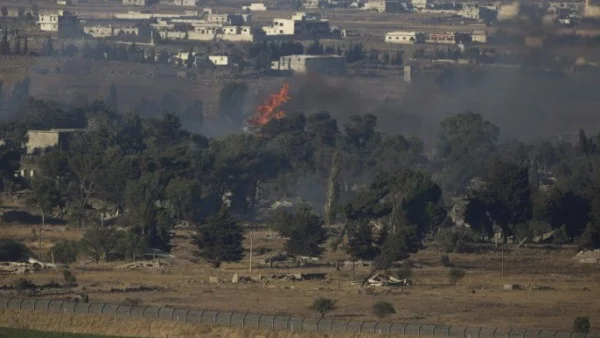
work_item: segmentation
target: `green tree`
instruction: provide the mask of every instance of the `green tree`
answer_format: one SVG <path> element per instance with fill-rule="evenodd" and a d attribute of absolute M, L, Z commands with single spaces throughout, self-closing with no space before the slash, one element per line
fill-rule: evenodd
<path fill-rule="evenodd" d="M 437 145 L 437 159 L 443 167 L 442 172 L 444 184 L 444 190 L 449 192 L 454 191 L 459 191 L 464 187 L 471 178 L 484 173 L 489 155 L 495 151 L 499 133 L 499 128 L 490 122 L 483 119 L 481 115 L 468 112 L 449 117 L 441 122 L 441 128 Z"/>
<path fill-rule="evenodd" d="M 326 239 L 326 233 L 323 227 L 323 219 L 315 213 L 311 206 L 303 202 L 298 204 L 293 212 L 289 216 L 281 218 L 285 223 L 275 225 L 275 228 L 279 229 L 281 234 L 288 237 L 285 246 L 288 253 L 301 255 L 316 256 L 320 255 L 323 250 L 321 246 Z"/>
<path fill-rule="evenodd" d="M 361 221 L 355 228 L 350 231 L 348 244 L 347 247 L 347 252 L 351 255 L 353 259 L 370 260 L 374 259 L 379 253 L 379 249 L 376 247 L 371 225 L 365 221 Z"/>
<path fill-rule="evenodd" d="M 327 201 L 325 205 L 325 222 L 327 226 L 331 226 L 335 221 L 337 214 L 339 206 L 338 206 L 340 194 L 341 187 L 340 186 L 339 177 L 341 169 L 340 167 L 341 161 L 339 152 L 335 152 L 333 156 L 330 172 L 327 184 Z"/>
<path fill-rule="evenodd" d="M 506 241 L 507 236 L 513 232 L 515 225 L 525 222 L 531 218 L 532 206 L 530 196 L 531 194 L 528 179 L 528 168 L 517 164 L 500 161 L 495 161 L 490 169 L 490 173 L 484 189 L 476 194 L 475 199 L 482 201 L 492 220 L 498 224 L 502 229 L 504 241 Z"/>
<path fill-rule="evenodd" d="M 0 261 L 18 261 L 22 259 L 27 258 L 30 254 L 30 252 L 24 244 L 20 242 L 10 239 L 4 238 L 0 238 Z"/>
<path fill-rule="evenodd" d="M 39 236 L 39 248 L 41 251 L 42 236 L 42 232 L 45 225 L 46 217 L 52 213 L 53 208 L 62 204 L 62 199 L 61 194 L 56 185 L 52 180 L 42 177 L 35 177 L 30 181 L 31 189 L 31 193 L 28 204 L 38 209 L 41 215 L 42 222 L 40 227 Z"/>
<path fill-rule="evenodd" d="M 198 181 L 179 177 L 176 177 L 170 180 L 166 188 L 166 196 L 175 214 L 178 219 L 193 222 L 197 220 L 200 209 L 202 200 L 201 186 Z"/>
<path fill-rule="evenodd" d="M 88 255 L 98 263 L 101 258 L 107 259 L 110 253 L 115 247 L 119 237 L 117 231 L 110 227 L 94 226 L 85 232 L 81 241 L 81 246 Z"/>
<path fill-rule="evenodd" d="M 106 103 L 109 108 L 114 112 L 118 112 L 119 111 L 118 107 L 118 91 L 116 86 L 114 82 L 111 82 L 111 85 L 110 85 L 108 94 L 106 98 Z"/>
<path fill-rule="evenodd" d="M 207 219 L 198 226 L 195 242 L 199 250 L 200 255 L 213 263 L 215 267 L 218 267 L 222 261 L 228 262 L 239 261 L 243 258 L 244 252 L 242 244 L 243 236 L 243 230 L 229 214 L 228 210 L 224 208 L 214 216 Z"/>
<path fill-rule="evenodd" d="M 50 255 L 54 261 L 59 263 L 68 264 L 75 262 L 77 258 L 79 251 L 79 243 L 75 241 L 65 240 L 61 240 L 54 245 L 50 251 Z"/>
<path fill-rule="evenodd" d="M 448 269 L 449 283 L 451 285 L 456 285 L 457 281 L 461 279 L 465 276 L 465 274 L 464 270 L 457 268 L 453 268 L 455 267 Z"/>
<path fill-rule="evenodd" d="M 384 301 L 377 301 L 373 306 L 373 312 L 377 317 L 382 319 L 396 313 L 395 309 L 391 303 Z"/>
<path fill-rule="evenodd" d="M 319 313 L 321 319 L 328 313 L 336 309 L 336 301 L 328 298 L 317 298 L 309 308 Z"/>
<path fill-rule="evenodd" d="M 3 32 L 2 36 L 2 40 L 0 43 L 0 54 L 5 55 L 9 55 L 10 53 L 10 47 L 8 39 L 8 29 L 4 29 Z"/>
<path fill-rule="evenodd" d="M 591 327 L 589 317 L 576 317 L 573 322 L 573 331 L 580 333 L 587 333 L 590 331 Z"/>
<path fill-rule="evenodd" d="M 75 285 L 77 281 L 75 275 L 72 274 L 70 270 L 63 270 L 63 278 L 70 294 L 71 290 L 71 287 Z"/>
<path fill-rule="evenodd" d="M 45 56 L 51 56 L 54 54 L 54 50 L 52 38 L 53 37 L 49 36 L 48 37 L 44 44 L 43 45 L 41 54 Z"/>
<path fill-rule="evenodd" d="M 239 82 L 231 82 L 224 85 L 219 94 L 218 107 L 219 116 L 224 119 L 228 120 L 235 125 L 240 125 L 245 114 L 244 110 L 245 104 L 244 104 L 248 89 L 247 83 Z"/>

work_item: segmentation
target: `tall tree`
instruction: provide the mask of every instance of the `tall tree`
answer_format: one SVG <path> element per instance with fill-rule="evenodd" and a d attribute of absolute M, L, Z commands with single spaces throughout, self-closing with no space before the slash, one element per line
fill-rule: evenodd
<path fill-rule="evenodd" d="M 327 184 L 327 201 L 325 207 L 325 222 L 327 226 L 331 226 L 335 221 L 336 216 L 338 211 L 338 207 L 340 191 L 341 187 L 340 188 L 339 176 L 341 168 L 340 167 L 341 161 L 339 152 L 334 152 L 333 158 L 329 176 Z"/>
<path fill-rule="evenodd" d="M 219 94 L 218 109 L 219 115 L 220 117 L 228 120 L 235 125 L 239 125 L 242 121 L 245 114 L 244 107 L 245 96 L 247 95 L 248 88 L 247 84 L 240 82 L 231 82 L 224 85 Z"/>
<path fill-rule="evenodd" d="M 242 244 L 243 236 L 243 230 L 230 215 L 226 208 L 222 208 L 216 215 L 207 219 L 198 226 L 195 241 L 201 256 L 212 262 L 215 267 L 219 267 L 221 262 L 226 262 L 239 261 L 244 257 L 244 252 Z"/>
<path fill-rule="evenodd" d="M 326 233 L 323 227 L 323 219 L 315 213 L 311 206 L 305 202 L 301 202 L 296 206 L 294 211 L 290 213 L 285 212 L 281 217 L 274 218 L 271 223 L 271 227 L 279 231 L 284 236 L 288 237 L 285 246 L 288 253 L 295 254 L 313 256 L 319 256 L 323 250 L 321 246 L 326 239 Z"/>
<path fill-rule="evenodd" d="M 40 211 L 42 222 L 39 233 L 39 248 L 41 253 L 42 232 L 45 225 L 46 217 L 50 215 L 54 207 L 59 206 L 62 201 L 60 192 L 53 181 L 44 177 L 35 177 L 31 182 L 31 196 L 28 202 L 31 205 L 35 207 Z"/>
<path fill-rule="evenodd" d="M 114 82 L 111 82 L 108 95 L 106 98 L 106 103 L 109 108 L 114 112 L 118 112 L 118 91 L 116 86 Z"/>

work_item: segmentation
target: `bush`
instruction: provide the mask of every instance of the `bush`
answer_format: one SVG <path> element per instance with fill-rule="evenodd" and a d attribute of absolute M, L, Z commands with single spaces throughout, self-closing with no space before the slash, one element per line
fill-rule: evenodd
<path fill-rule="evenodd" d="M 320 318 L 323 318 L 327 313 L 336 309 L 335 305 L 336 301 L 328 298 L 319 298 L 314 301 L 312 305 L 312 306 L 308 308 L 311 309 L 319 313 L 320 314 Z"/>
<path fill-rule="evenodd" d="M 449 281 L 450 285 L 455 285 L 457 281 L 463 278 L 465 274 L 464 270 L 456 268 L 451 268 L 449 271 Z"/>
<path fill-rule="evenodd" d="M 401 267 L 396 271 L 396 275 L 398 279 L 407 279 L 411 277 L 412 275 L 412 264 L 408 261 L 404 261 Z"/>
<path fill-rule="evenodd" d="M 392 304 L 388 302 L 384 301 L 377 301 L 373 306 L 373 313 L 379 318 L 383 318 L 396 313 L 396 312 Z"/>
<path fill-rule="evenodd" d="M 588 224 L 585 231 L 581 235 L 579 241 L 579 249 L 582 250 L 587 249 L 591 250 L 595 249 L 600 248 L 600 226 L 592 225 L 593 224 Z"/>
<path fill-rule="evenodd" d="M 460 253 L 472 251 L 476 236 L 471 230 L 457 230 L 450 228 L 443 228 L 438 230 L 435 237 L 435 241 L 444 251 L 448 253 L 452 252 L 456 253 Z"/>
<path fill-rule="evenodd" d="M 445 267 L 453 267 L 454 265 L 454 264 L 450 259 L 448 255 L 442 255 L 440 259 L 440 263 Z"/>
<path fill-rule="evenodd" d="M 55 262 L 66 264 L 72 263 L 76 261 L 79 251 L 79 244 L 75 241 L 64 240 L 57 242 L 54 246 L 50 251 L 50 256 L 52 256 Z"/>
<path fill-rule="evenodd" d="M 576 317 L 573 323 L 573 331 L 581 333 L 587 333 L 590 331 L 591 327 L 590 322 L 588 317 Z"/>
<path fill-rule="evenodd" d="M 33 289 L 37 286 L 30 280 L 25 278 L 18 278 L 13 284 L 14 288 L 16 289 L 18 293 L 21 293 L 26 290 Z"/>
<path fill-rule="evenodd" d="M 10 239 L 0 239 L 0 261 L 17 261 L 26 258 L 31 254 L 25 245 L 17 241 Z"/>
<path fill-rule="evenodd" d="M 74 286 L 76 283 L 76 277 L 68 270 L 63 270 L 63 277 L 65 282 L 68 287 Z"/>

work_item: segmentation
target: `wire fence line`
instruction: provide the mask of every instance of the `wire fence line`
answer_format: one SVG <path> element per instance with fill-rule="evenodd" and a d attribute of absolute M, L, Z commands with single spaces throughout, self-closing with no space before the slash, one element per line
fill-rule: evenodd
<path fill-rule="evenodd" d="M 98 314 L 115 316 L 176 321 L 234 327 L 289 331 L 308 331 L 330 333 L 365 333 L 389 336 L 403 336 L 401 335 L 477 338 L 600 338 L 600 332 L 583 333 L 542 329 L 502 328 L 468 327 L 428 324 L 416 324 L 364 321 L 321 319 L 253 313 L 175 308 L 175 307 L 136 306 L 102 303 L 89 303 L 59 300 L 12 297 L 0 297 L 0 308 L 80 314 Z"/>

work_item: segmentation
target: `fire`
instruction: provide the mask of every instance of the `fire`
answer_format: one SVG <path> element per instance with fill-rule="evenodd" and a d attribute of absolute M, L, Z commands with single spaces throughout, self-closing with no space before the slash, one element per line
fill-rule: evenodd
<path fill-rule="evenodd" d="M 270 96 L 263 104 L 259 105 L 256 112 L 253 117 L 249 118 L 247 121 L 249 126 L 263 126 L 267 124 L 270 120 L 275 119 L 280 119 L 285 116 L 285 112 L 278 109 L 281 105 L 290 100 L 289 91 L 289 84 L 285 81 L 282 86 L 278 92 Z"/>

